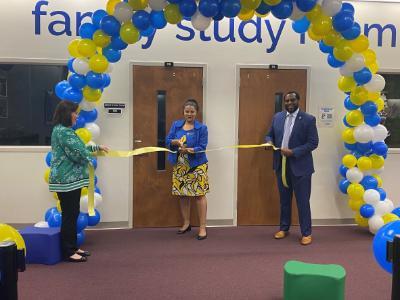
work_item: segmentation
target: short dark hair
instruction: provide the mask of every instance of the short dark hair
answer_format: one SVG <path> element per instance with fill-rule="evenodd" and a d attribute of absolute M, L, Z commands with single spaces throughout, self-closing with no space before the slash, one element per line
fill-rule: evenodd
<path fill-rule="evenodd" d="M 291 91 L 287 92 L 284 96 L 284 100 L 288 94 L 295 94 L 296 99 L 299 100 L 300 100 L 300 96 L 298 92 L 294 91 Z"/>
<path fill-rule="evenodd" d="M 187 100 L 186 100 L 183 106 L 183 110 L 186 106 L 193 106 L 195 109 L 197 113 L 199 111 L 199 107 L 198 102 L 194 99 L 189 99 Z"/>
<path fill-rule="evenodd" d="M 73 102 L 67 101 L 60 101 L 56 107 L 55 110 L 53 117 L 53 126 L 59 125 L 60 124 L 65 127 L 69 127 L 73 126 L 71 116 L 72 113 L 77 111 L 79 106 L 79 105 Z"/>

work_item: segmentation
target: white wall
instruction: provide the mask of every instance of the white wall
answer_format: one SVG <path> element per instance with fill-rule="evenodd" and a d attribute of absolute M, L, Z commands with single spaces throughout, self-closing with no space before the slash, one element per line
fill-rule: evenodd
<path fill-rule="evenodd" d="M 307 39 L 306 45 L 300 45 L 299 38 L 292 30 L 288 20 L 275 52 L 267 54 L 265 50 L 271 43 L 264 24 L 262 28 L 264 42 L 248 44 L 241 41 L 236 31 L 236 42 L 219 43 L 213 40 L 209 42 L 200 41 L 197 32 L 195 40 L 184 42 L 177 39 L 175 34 L 188 35 L 172 25 L 157 33 L 150 49 L 142 50 L 139 44 L 132 46 L 124 52 L 122 60 L 114 66 L 111 86 L 106 90 L 103 98 L 104 102 L 128 102 L 126 114 L 120 118 L 109 118 L 101 108 L 98 123 L 102 130 L 102 141 L 115 149 L 129 149 L 132 140 L 130 126 L 130 62 L 159 62 L 170 61 L 186 63 L 197 62 L 207 64 L 206 103 L 205 119 L 210 131 L 210 147 L 235 144 L 237 140 L 236 64 L 269 64 L 310 66 L 311 72 L 308 111 L 316 116 L 320 106 L 330 105 L 335 107 L 337 125 L 332 128 L 319 128 L 320 146 L 315 154 L 316 175 L 313 180 L 312 203 L 313 219 L 351 218 L 352 214 L 345 199 L 337 190 L 337 170 L 343 149 L 340 139 L 341 118 L 344 113 L 342 106 L 343 96 L 337 89 L 338 72 L 329 67 L 315 43 Z M 34 8 L 36 1 L 0 1 L 0 57 L 1 61 L 13 61 L 17 59 L 38 60 L 64 60 L 68 59 L 67 46 L 72 37 L 50 35 L 47 30 L 48 23 L 61 18 L 48 16 L 50 11 L 65 10 L 72 16 L 72 23 L 75 27 L 75 11 L 92 11 L 105 7 L 106 1 L 90 0 L 83 1 L 59 0 L 50 2 L 48 7 L 42 7 L 49 13 L 42 17 L 41 35 L 34 35 L 34 17 L 31 12 Z M 45 168 L 44 157 L 47 150 L 42 148 L 16 151 L 0 147 L 0 222 L 20 223 L 40 221 L 46 209 L 55 204 L 42 178 Z M 128 221 L 130 214 L 131 191 L 130 168 L 126 159 L 101 158 L 99 162 L 98 176 L 103 194 L 102 221 Z M 236 206 L 235 182 L 235 151 L 209 153 L 211 186 L 212 191 L 209 196 L 208 219 L 234 219 Z M 394 24 L 399 27 L 400 4 L 371 3 L 355 3 L 357 20 L 362 24 L 367 23 Z M 384 187 L 395 204 L 399 205 L 400 189 L 396 187 L 395 175 L 400 166 L 399 154 L 388 155 L 384 176 Z M 389 36 L 386 32 L 383 47 L 377 48 L 376 33 L 371 33 L 372 48 L 376 49 L 382 69 L 399 68 L 398 48 L 390 48 Z M 281 23 L 271 16 L 272 28 L 276 31 Z M 221 34 L 228 31 L 228 21 L 221 24 Z M 235 29 L 239 24 L 239 20 L 235 20 Z M 214 32 L 211 27 L 206 33 Z"/>

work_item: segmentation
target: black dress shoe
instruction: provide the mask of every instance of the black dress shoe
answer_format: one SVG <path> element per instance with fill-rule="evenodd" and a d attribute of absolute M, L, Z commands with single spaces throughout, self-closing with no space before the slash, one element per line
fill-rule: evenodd
<path fill-rule="evenodd" d="M 187 232 L 190 232 L 191 230 L 191 226 L 189 223 L 189 225 L 186 229 L 182 230 L 178 230 L 177 234 L 183 234 Z"/>
<path fill-rule="evenodd" d="M 84 251 L 80 252 L 82 251 L 79 251 L 75 252 L 75 253 L 83 257 L 87 257 L 92 255 L 91 254 L 89 251 Z"/>
<path fill-rule="evenodd" d="M 203 236 L 197 235 L 196 239 L 197 237 L 197 240 L 203 240 L 207 239 L 207 234 Z"/>
<path fill-rule="evenodd" d="M 79 257 L 81 258 L 76 258 L 68 257 L 66 260 L 66 261 L 71 262 L 76 262 L 74 263 L 82 262 L 86 262 L 87 260 L 87 258 L 83 256 Z"/>

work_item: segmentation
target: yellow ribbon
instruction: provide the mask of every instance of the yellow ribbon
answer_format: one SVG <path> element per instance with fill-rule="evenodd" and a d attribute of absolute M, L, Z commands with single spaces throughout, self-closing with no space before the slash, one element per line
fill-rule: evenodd
<path fill-rule="evenodd" d="M 95 178 L 94 172 L 94 168 L 92 164 L 89 164 L 89 178 L 88 197 L 88 212 L 89 216 L 95 216 L 94 203 L 94 188 L 95 182 L 94 178 Z"/>
<path fill-rule="evenodd" d="M 282 175 L 282 182 L 284 186 L 284 187 L 289 188 L 288 183 L 287 185 L 286 172 L 286 164 L 287 160 L 286 156 L 282 156 L 282 164 L 281 169 L 282 167 L 281 171 Z"/>

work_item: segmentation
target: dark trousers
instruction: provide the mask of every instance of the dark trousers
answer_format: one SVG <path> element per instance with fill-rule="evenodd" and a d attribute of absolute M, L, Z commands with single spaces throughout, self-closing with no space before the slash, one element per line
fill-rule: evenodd
<path fill-rule="evenodd" d="M 291 223 L 291 219 L 292 197 L 294 192 L 296 199 L 298 209 L 298 213 L 302 236 L 308 236 L 312 234 L 311 221 L 310 201 L 311 189 L 311 174 L 302 176 L 294 176 L 291 171 L 290 164 L 287 164 L 286 169 L 286 179 L 288 187 L 287 189 L 283 184 L 281 170 L 276 171 L 278 185 L 280 196 L 280 230 L 289 231 Z"/>
<path fill-rule="evenodd" d="M 80 212 L 80 203 L 81 189 L 77 189 L 69 192 L 57 192 L 58 197 L 60 201 L 62 212 L 61 237 L 61 249 L 63 257 L 67 258 L 75 253 L 77 249 L 77 219 Z"/>

